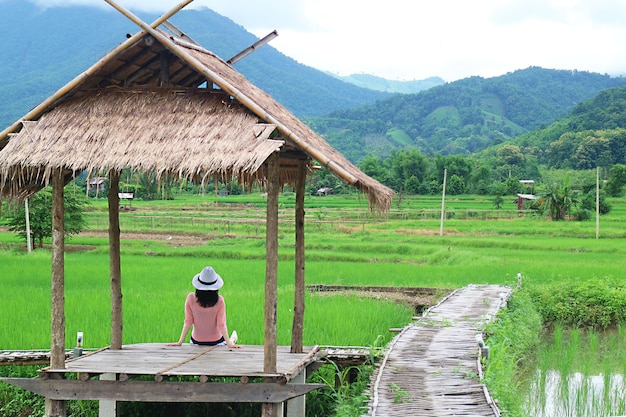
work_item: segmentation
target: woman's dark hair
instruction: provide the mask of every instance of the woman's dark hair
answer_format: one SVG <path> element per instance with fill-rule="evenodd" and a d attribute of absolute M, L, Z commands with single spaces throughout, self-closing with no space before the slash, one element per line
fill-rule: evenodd
<path fill-rule="evenodd" d="M 200 290 L 196 289 L 196 297 L 199 304 L 203 307 L 213 307 L 217 303 L 218 299 L 218 291 L 208 290 Z"/>

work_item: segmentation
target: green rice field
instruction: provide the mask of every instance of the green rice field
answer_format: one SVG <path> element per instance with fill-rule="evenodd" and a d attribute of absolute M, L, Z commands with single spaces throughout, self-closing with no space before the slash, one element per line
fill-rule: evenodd
<path fill-rule="evenodd" d="M 442 234 L 440 218 L 441 200 L 434 197 L 405 197 L 385 215 L 369 213 L 366 200 L 357 195 L 306 198 L 306 284 L 432 287 L 447 290 L 471 284 L 492 284 L 517 285 L 517 274 L 522 273 L 524 287 L 564 286 L 603 279 L 622 283 L 626 269 L 626 199 L 612 199 L 613 211 L 600 219 L 599 239 L 596 235 L 596 220 L 552 222 L 531 213 L 518 213 L 512 201 L 502 210 L 495 210 L 489 198 L 463 195 L 447 201 Z M 265 199 L 255 195 L 226 197 L 182 195 L 173 200 L 152 202 L 134 201 L 131 210 L 121 212 L 124 343 L 177 341 L 182 324 L 184 298 L 192 289 L 190 279 L 206 265 L 212 265 L 226 281 L 221 293 L 226 299 L 229 330 L 237 330 L 241 344 L 263 344 L 263 302 L 265 271 Z M 84 332 L 85 348 L 108 346 L 110 313 L 106 200 L 94 200 L 87 211 L 88 229 L 65 242 L 66 345 L 74 346 L 76 332 Z M 26 254 L 24 242 L 5 229 L 0 229 L 0 277 L 3 289 L 0 296 L 0 315 L 4 318 L 0 331 L 0 349 L 41 349 L 50 345 L 50 253 L 48 247 Z M 304 344 L 310 345 L 384 346 L 393 336 L 388 329 L 405 326 L 416 312 L 413 305 L 375 297 L 364 297 L 351 293 L 306 293 Z M 293 302 L 294 252 L 293 209 L 296 198 L 288 193 L 280 197 L 278 313 L 278 344 L 290 344 Z"/>

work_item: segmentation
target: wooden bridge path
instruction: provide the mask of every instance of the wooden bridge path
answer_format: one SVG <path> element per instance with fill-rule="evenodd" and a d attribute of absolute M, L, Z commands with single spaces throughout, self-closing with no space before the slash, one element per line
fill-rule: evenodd
<path fill-rule="evenodd" d="M 506 302 L 511 292 L 510 288 L 492 285 L 482 286 L 471 285 L 455 291 L 438 304 L 430 309 L 414 323 L 404 328 L 391 342 L 383 360 L 372 378 L 368 415 L 381 417 L 410 416 L 431 417 L 460 416 L 473 417 L 500 416 L 500 412 L 479 378 L 482 374 L 479 357 L 480 353 L 477 338 L 484 326 Z"/>

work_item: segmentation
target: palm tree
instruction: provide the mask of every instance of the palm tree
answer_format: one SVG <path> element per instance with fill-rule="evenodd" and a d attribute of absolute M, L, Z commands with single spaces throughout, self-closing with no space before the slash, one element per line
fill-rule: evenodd
<path fill-rule="evenodd" d="M 565 219 L 566 215 L 570 212 L 571 208 L 580 202 L 578 195 L 578 191 L 571 188 L 569 184 L 569 178 L 567 178 L 560 184 L 554 183 L 545 187 L 537 201 L 537 206 L 542 210 L 548 212 L 548 215 L 551 219 L 556 221 Z"/>

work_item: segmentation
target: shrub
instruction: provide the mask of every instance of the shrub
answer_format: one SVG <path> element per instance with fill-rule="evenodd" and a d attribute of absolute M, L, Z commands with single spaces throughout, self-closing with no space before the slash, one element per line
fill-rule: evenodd
<path fill-rule="evenodd" d="M 579 327 L 586 327 L 602 329 L 626 321 L 626 285 L 609 278 L 598 279 L 582 282 L 573 282 L 568 285 L 548 285 L 532 289 L 532 297 L 536 304 L 543 319 L 546 324 L 561 323 L 566 326 Z"/>

